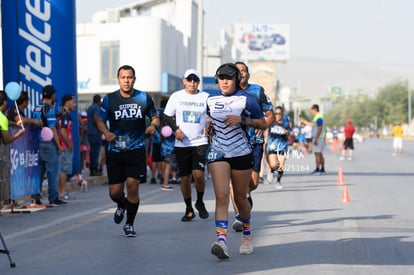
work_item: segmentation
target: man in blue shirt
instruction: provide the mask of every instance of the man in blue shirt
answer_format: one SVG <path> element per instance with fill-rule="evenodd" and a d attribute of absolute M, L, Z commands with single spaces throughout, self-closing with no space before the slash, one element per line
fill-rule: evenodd
<path fill-rule="evenodd" d="M 55 108 L 56 98 L 56 91 L 53 85 L 46 85 L 42 91 L 42 104 L 35 107 L 31 116 L 35 119 L 41 120 L 43 123 L 43 127 L 48 127 L 52 130 L 53 136 L 51 140 L 44 140 L 40 132 L 38 137 L 39 141 L 39 163 L 41 179 L 39 189 L 37 194 L 32 195 L 33 200 L 33 204 L 41 205 L 40 196 L 43 177 L 47 171 L 48 191 L 48 195 L 49 203 L 58 205 L 67 203 L 59 199 L 57 190 L 59 173 L 59 155 L 61 151 L 61 148 L 57 131 L 57 116 Z"/>
<path fill-rule="evenodd" d="M 114 217 L 114 222 L 118 224 L 122 222 L 126 210 L 127 214 L 126 222 L 124 228 L 124 236 L 129 237 L 135 237 L 136 233 L 133 226 L 138 209 L 139 203 L 139 183 L 146 183 L 147 165 L 145 135 L 153 135 L 159 125 L 159 120 L 152 97 L 147 93 L 134 89 L 135 78 L 135 70 L 130 65 L 123 65 L 118 70 L 118 77 L 119 89 L 106 95 L 102 102 L 97 123 L 98 128 L 108 142 L 106 160 L 110 198 L 118 205 Z M 146 117 L 150 118 L 150 124 L 147 128 Z M 124 189 L 125 183 L 127 187 L 127 195 L 125 198 Z M 106 122 L 109 122 L 110 128 L 108 129 Z"/>

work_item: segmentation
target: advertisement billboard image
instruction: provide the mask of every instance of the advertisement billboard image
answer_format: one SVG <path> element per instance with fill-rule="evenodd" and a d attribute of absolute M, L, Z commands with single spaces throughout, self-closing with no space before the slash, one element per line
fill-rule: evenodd
<path fill-rule="evenodd" d="M 290 49 L 289 25 L 265 24 L 234 24 L 234 44 L 244 60 L 248 60 L 252 61 L 256 60 L 277 61 L 286 61 L 290 55 L 289 47 Z"/>

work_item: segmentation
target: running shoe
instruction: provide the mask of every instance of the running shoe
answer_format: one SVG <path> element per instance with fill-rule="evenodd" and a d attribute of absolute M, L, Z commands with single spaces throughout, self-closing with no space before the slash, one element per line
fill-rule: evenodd
<path fill-rule="evenodd" d="M 311 174 L 314 174 L 319 175 L 320 174 L 320 170 L 319 169 L 315 169 Z"/>
<path fill-rule="evenodd" d="M 114 222 L 117 224 L 121 223 L 124 217 L 125 209 L 126 208 L 122 208 L 118 207 L 117 208 L 114 214 Z"/>
<path fill-rule="evenodd" d="M 52 205 L 63 205 L 68 203 L 64 201 L 57 198 L 55 200 L 51 201 L 49 201 L 49 204 Z"/>
<path fill-rule="evenodd" d="M 215 255 L 217 258 L 222 260 L 230 258 L 226 244 L 222 241 L 218 242 L 214 242 L 211 247 L 211 254 Z"/>
<path fill-rule="evenodd" d="M 243 235 L 242 238 L 242 243 L 239 250 L 239 253 L 243 255 L 248 255 L 252 253 L 253 252 L 252 237 L 251 235 Z"/>
<path fill-rule="evenodd" d="M 319 175 L 325 175 L 326 174 L 325 169 L 321 169 L 319 172 Z"/>
<path fill-rule="evenodd" d="M 38 197 L 37 199 L 33 199 L 31 205 L 33 206 L 38 205 L 42 205 L 42 203 L 40 199 Z"/>
<path fill-rule="evenodd" d="M 172 191 L 175 189 L 171 186 L 169 185 L 165 186 L 163 185 L 161 186 L 161 190 L 166 191 Z"/>
<path fill-rule="evenodd" d="M 235 230 L 237 232 L 242 232 L 242 226 L 243 226 L 241 221 L 238 220 L 238 215 L 237 215 L 235 220 L 232 225 L 233 230 Z"/>
<path fill-rule="evenodd" d="M 204 202 L 200 201 L 202 202 L 196 202 L 195 207 L 199 212 L 199 214 L 200 218 L 205 219 L 207 219 L 209 216 L 209 214 L 206 209 L 205 206 Z"/>
<path fill-rule="evenodd" d="M 181 220 L 182 222 L 186 222 L 190 221 L 195 218 L 195 214 L 193 209 L 189 210 L 186 210 L 186 212 L 184 216 L 183 216 Z"/>
<path fill-rule="evenodd" d="M 124 236 L 127 237 L 136 237 L 136 233 L 133 226 L 128 224 L 126 224 L 123 228 L 124 232 Z"/>
<path fill-rule="evenodd" d="M 283 186 L 280 181 L 275 184 L 275 188 L 278 190 L 283 189 Z"/>
<path fill-rule="evenodd" d="M 151 178 L 150 183 L 152 184 L 156 184 L 156 179 L 155 178 Z"/>

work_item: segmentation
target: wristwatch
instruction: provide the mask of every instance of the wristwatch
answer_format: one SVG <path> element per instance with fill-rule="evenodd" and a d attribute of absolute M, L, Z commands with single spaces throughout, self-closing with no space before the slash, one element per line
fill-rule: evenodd
<path fill-rule="evenodd" d="M 246 117 L 245 116 L 241 116 L 241 124 L 246 124 Z"/>

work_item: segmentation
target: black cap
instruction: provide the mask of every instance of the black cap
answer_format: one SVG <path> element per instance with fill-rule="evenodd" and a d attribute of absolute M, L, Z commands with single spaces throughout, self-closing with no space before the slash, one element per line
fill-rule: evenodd
<path fill-rule="evenodd" d="M 51 98 L 56 92 L 55 88 L 53 88 L 55 87 L 51 85 L 47 85 L 43 87 L 42 92 L 42 97 L 45 98 Z"/>
<path fill-rule="evenodd" d="M 239 73 L 239 72 L 238 68 L 233 64 L 232 63 L 228 63 L 223 65 L 217 70 L 216 75 L 216 76 L 220 76 L 237 77 Z"/>
<path fill-rule="evenodd" d="M 70 94 L 65 94 L 62 98 L 62 105 L 63 105 L 68 101 L 74 99 L 75 99 L 74 95 Z"/>

